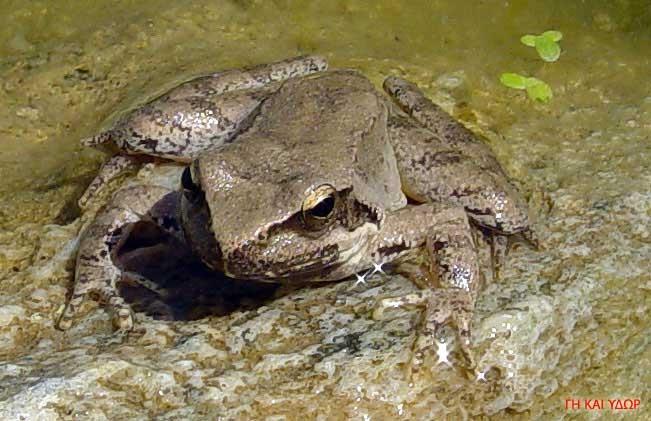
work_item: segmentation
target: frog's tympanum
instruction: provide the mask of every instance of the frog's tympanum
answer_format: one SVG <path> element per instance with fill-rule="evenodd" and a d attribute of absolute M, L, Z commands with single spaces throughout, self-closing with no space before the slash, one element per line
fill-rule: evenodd
<path fill-rule="evenodd" d="M 469 355 L 471 319 L 481 277 L 472 225 L 490 231 L 499 246 L 508 235 L 530 232 L 526 203 L 505 174 L 490 149 L 471 132 L 427 99 L 415 85 L 394 76 L 385 79 L 383 95 L 362 74 L 353 70 L 326 70 L 325 60 L 319 57 L 303 57 L 248 69 L 226 71 L 189 81 L 123 117 L 108 131 L 86 140 L 85 144 L 112 148 L 117 154 L 106 163 L 79 202 L 82 209 L 109 179 L 150 157 L 163 158 L 187 164 L 180 181 L 176 215 L 164 215 L 166 207 L 157 205 L 173 192 L 161 187 L 130 187 L 119 190 L 82 235 L 76 266 L 74 291 L 57 325 L 68 328 L 82 301 L 89 295 L 99 296 L 113 312 L 117 327 L 126 331 L 133 327 L 132 311 L 115 288 L 122 275 L 111 254 L 129 225 L 146 217 L 157 221 L 178 220 L 180 224 L 162 224 L 180 237 L 207 266 L 235 278 L 284 283 L 337 281 L 419 250 L 427 253 L 430 273 L 422 293 L 383 300 L 377 309 L 412 304 L 425 307 L 421 331 L 415 343 L 415 356 L 431 347 L 438 328 L 449 320 L 457 328 L 465 354 Z"/>

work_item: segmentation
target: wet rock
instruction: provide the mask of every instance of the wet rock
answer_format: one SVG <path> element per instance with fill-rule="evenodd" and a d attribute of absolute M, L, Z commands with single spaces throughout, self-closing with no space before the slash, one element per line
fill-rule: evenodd
<path fill-rule="evenodd" d="M 537 399 L 550 395 L 595 361 L 611 353 L 629 335 L 620 330 L 616 341 L 599 330 L 605 320 L 647 316 L 644 301 L 613 316 L 599 301 L 614 293 L 604 285 L 628 280 L 628 286 L 644 275 L 643 255 L 621 246 L 616 253 L 638 261 L 638 270 L 625 269 L 625 260 L 611 255 L 612 243 L 633 240 L 621 228 L 645 240 L 644 230 L 632 227 L 648 226 L 651 192 L 642 190 L 607 202 L 593 211 L 579 198 L 561 191 L 552 194 L 555 206 L 543 229 L 545 250 L 537 252 L 524 247 L 513 249 L 503 278 L 488 285 L 478 303 L 473 339 L 479 370 L 477 376 L 464 370 L 452 330 L 447 330 L 448 364 L 434 350 L 426 359 L 424 367 L 410 379 L 405 372 L 420 310 L 395 309 L 377 321 L 371 315 L 380 299 L 414 292 L 417 288 L 401 275 L 372 276 L 366 285 L 356 285 L 353 280 L 293 291 L 256 309 L 237 311 L 221 317 L 211 316 L 194 321 L 157 321 L 141 313 L 137 315 L 139 330 L 123 338 L 112 333 L 106 312 L 91 303 L 85 309 L 91 314 L 66 334 L 53 330 L 51 320 L 62 297 L 59 285 L 50 285 L 48 278 L 69 270 L 73 252 L 52 244 L 76 244 L 74 227 L 48 228 L 35 255 L 35 262 L 24 275 L 31 281 L 23 305 L 0 306 L 0 328 L 3 350 L 11 362 L 0 367 L 0 376 L 13 385 L 5 393 L 12 398 L 1 405 L 0 415 L 8 419 L 56 419 L 62 415 L 112 419 L 116 417 L 205 417 L 252 418 L 264 413 L 290 417 L 298 411 L 313 417 L 318 415 L 436 417 L 469 414 L 497 414 L 506 409 L 525 410 Z M 626 221 L 617 232 L 610 229 L 617 220 Z M 148 167 L 140 178 L 157 173 Z M 17 346 L 22 342 L 32 343 L 31 347 Z M 37 333 L 24 336 L 30 328 Z"/>

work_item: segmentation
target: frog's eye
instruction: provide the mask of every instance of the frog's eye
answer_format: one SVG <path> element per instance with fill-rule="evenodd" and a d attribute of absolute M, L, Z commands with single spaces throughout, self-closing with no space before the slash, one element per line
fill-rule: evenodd
<path fill-rule="evenodd" d="M 190 167 L 186 167 L 183 172 L 181 178 L 181 183 L 184 195 L 188 200 L 192 201 L 201 194 L 201 188 L 196 184 L 192 178 Z"/>
<path fill-rule="evenodd" d="M 337 193 L 333 186 L 329 185 L 322 185 L 312 191 L 304 201 L 302 206 L 302 210 L 301 214 L 303 223 L 305 227 L 311 230 L 321 230 L 334 221 L 335 210 L 337 202 Z"/>

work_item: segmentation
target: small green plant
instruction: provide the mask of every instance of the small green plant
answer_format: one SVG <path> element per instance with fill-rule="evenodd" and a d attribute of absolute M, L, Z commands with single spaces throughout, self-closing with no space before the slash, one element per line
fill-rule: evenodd
<path fill-rule="evenodd" d="M 562 33 L 560 31 L 550 30 L 538 35 L 525 35 L 520 39 L 523 44 L 527 46 L 534 47 L 542 59 L 547 62 L 554 62 L 558 60 L 561 53 L 561 49 L 558 43 L 563 37 Z"/>
<path fill-rule="evenodd" d="M 532 77 L 528 77 L 515 73 L 503 73 L 500 78 L 501 83 L 506 86 L 515 89 L 522 90 L 526 90 L 527 94 L 530 99 L 545 103 L 549 101 L 553 96 L 552 91 L 549 85 L 539 79 Z"/>
<path fill-rule="evenodd" d="M 530 99 L 538 102 L 547 103 L 553 96 L 551 87 L 543 81 L 534 77 L 530 77 L 514 73 L 503 73 L 500 77 L 500 82 L 507 87 L 520 90 L 525 90 Z M 564 37 L 560 31 L 550 30 L 538 35 L 532 35 L 530 34 L 522 36 L 520 40 L 523 44 L 535 48 L 542 60 L 546 62 L 554 62 L 559 59 L 561 52 L 558 42 Z"/>

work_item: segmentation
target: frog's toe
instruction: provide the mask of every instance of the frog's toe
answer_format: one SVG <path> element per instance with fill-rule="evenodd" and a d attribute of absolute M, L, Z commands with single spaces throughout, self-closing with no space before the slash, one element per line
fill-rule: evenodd
<path fill-rule="evenodd" d="M 427 299 L 426 295 L 427 291 L 419 291 L 419 292 L 402 296 L 383 299 L 377 304 L 373 311 L 372 317 L 376 320 L 379 320 L 383 318 L 386 310 L 394 308 L 409 307 L 421 306 L 425 303 Z"/>
<path fill-rule="evenodd" d="M 474 303 L 470 295 L 465 291 L 461 289 L 434 290 L 429 298 L 424 316 L 421 335 L 431 335 L 434 339 L 439 340 L 440 332 L 441 327 L 449 321 L 455 326 L 459 342 L 459 346 L 470 367 L 474 366 L 474 359 L 470 348 L 471 344 L 471 333 L 470 329 L 474 310 Z M 440 348 L 437 352 L 440 361 L 442 357 Z"/>
<path fill-rule="evenodd" d="M 455 319 L 453 312 L 445 310 L 439 311 L 431 311 L 428 306 L 422 326 L 417 335 L 412 345 L 410 358 L 406 368 L 408 377 L 410 381 L 422 369 L 425 359 L 431 355 L 434 367 L 443 364 L 453 367 L 454 363 L 450 359 L 451 349 L 446 341 L 441 336 L 441 329 L 449 319 Z M 460 340 L 460 348 L 466 360 L 464 367 L 471 370 L 475 367 L 473 354 L 470 348 L 470 331 L 462 327 L 462 324 L 457 327 L 457 333 Z"/>
<path fill-rule="evenodd" d="M 490 235 L 491 263 L 493 276 L 493 280 L 499 279 L 502 270 L 505 265 L 507 256 L 509 249 L 509 241 L 508 236 L 502 235 L 498 233 L 491 233 Z"/>
<path fill-rule="evenodd" d="M 83 291 L 75 291 L 71 298 L 65 306 L 61 315 L 56 323 L 56 327 L 60 330 L 67 330 L 71 328 L 76 318 L 78 318 L 79 309 L 85 300 L 91 295 L 97 295 L 106 306 L 112 315 L 112 322 L 116 330 L 123 331 L 131 331 L 134 326 L 134 321 L 133 312 L 129 304 L 125 302 L 115 287 L 109 286 L 95 287 L 87 288 Z"/>
<path fill-rule="evenodd" d="M 541 251 L 545 249 L 537 233 L 530 226 L 520 233 L 522 237 L 526 243 L 532 247 L 535 251 Z"/>
<path fill-rule="evenodd" d="M 133 330 L 134 326 L 133 314 L 130 308 L 127 306 L 119 308 L 116 312 L 115 310 L 114 325 L 117 330 L 124 331 L 129 331 Z"/>
<path fill-rule="evenodd" d="M 68 304 L 64 308 L 62 313 L 59 317 L 55 325 L 56 328 L 64 331 L 70 329 L 72 326 L 73 320 L 76 314 L 76 309 L 72 309 Z"/>
<path fill-rule="evenodd" d="M 73 293 L 73 295 L 70 299 L 65 305 L 63 311 L 57 321 L 55 327 L 60 330 L 67 330 L 71 328 L 74 320 L 78 314 L 79 309 L 87 297 L 87 293 Z"/>
<path fill-rule="evenodd" d="M 95 147 L 109 143 L 112 141 L 113 131 L 111 130 L 107 130 L 96 135 L 89 137 L 81 139 L 80 143 L 84 146 Z"/>
<path fill-rule="evenodd" d="M 129 304 L 128 305 L 119 294 L 115 288 L 104 288 L 100 293 L 102 300 L 107 302 L 107 305 L 113 316 L 112 320 L 115 328 L 120 331 L 131 331 L 134 326 L 134 321 L 133 312 Z"/>

